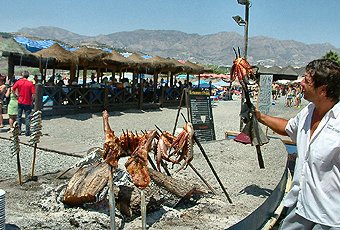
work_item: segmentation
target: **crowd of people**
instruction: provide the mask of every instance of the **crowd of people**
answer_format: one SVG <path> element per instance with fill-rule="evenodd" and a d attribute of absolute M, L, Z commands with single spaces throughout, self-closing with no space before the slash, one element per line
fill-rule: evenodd
<path fill-rule="evenodd" d="M 6 102 L 7 106 L 7 113 L 9 117 L 9 133 L 14 129 L 14 122 L 17 121 L 18 123 L 19 131 L 22 127 L 23 113 L 25 116 L 25 131 L 22 133 L 27 136 L 31 136 L 30 127 L 31 113 L 32 113 L 34 97 L 35 93 L 35 86 L 33 82 L 28 79 L 30 75 L 28 71 L 24 71 L 18 80 L 14 78 L 9 78 L 0 74 L 0 128 L 4 128 L 3 119 L 3 108 Z M 20 131 L 20 136 L 22 134 Z"/>
<path fill-rule="evenodd" d="M 278 84 L 275 82 L 273 82 L 272 87 L 272 96 L 273 104 L 279 98 L 283 96 L 285 99 L 285 106 L 288 107 L 295 107 L 300 108 L 301 104 L 301 100 L 303 97 L 303 92 L 300 84 L 294 84 L 282 85 Z"/>

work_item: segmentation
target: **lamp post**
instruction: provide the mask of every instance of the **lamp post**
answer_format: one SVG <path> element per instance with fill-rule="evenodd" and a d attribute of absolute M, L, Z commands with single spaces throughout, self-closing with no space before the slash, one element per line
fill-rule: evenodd
<path fill-rule="evenodd" d="M 245 6 L 245 17 L 244 21 L 242 17 L 237 15 L 232 17 L 239 26 L 244 26 L 244 51 L 243 49 L 244 58 L 247 58 L 248 42 L 248 35 L 249 17 L 249 13 L 250 1 L 248 0 L 236 0 L 239 2 L 237 3 Z M 241 109 L 244 102 L 244 94 L 242 91 L 241 102 Z M 243 123 L 241 119 L 240 120 L 240 131 L 242 131 L 243 125 Z"/>

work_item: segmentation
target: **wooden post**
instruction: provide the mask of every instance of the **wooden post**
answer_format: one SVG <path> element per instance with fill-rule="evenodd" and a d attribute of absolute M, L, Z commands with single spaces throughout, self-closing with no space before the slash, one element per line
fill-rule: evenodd
<path fill-rule="evenodd" d="M 158 77 L 158 73 L 155 73 L 154 76 L 153 80 L 154 78 L 154 87 L 153 85 L 154 89 L 153 101 L 156 102 L 157 92 Z"/>
<path fill-rule="evenodd" d="M 22 176 L 21 165 L 19 152 L 18 151 L 16 155 L 17 157 L 17 164 L 18 174 L 19 184 L 21 185 L 23 184 L 22 180 Z"/>
<path fill-rule="evenodd" d="M 55 76 L 55 66 L 53 66 L 52 72 L 52 76 Z"/>
<path fill-rule="evenodd" d="M 36 90 L 36 92 L 34 100 L 34 111 L 42 110 L 43 106 L 43 85 L 41 83 L 37 83 L 35 86 Z"/>
<path fill-rule="evenodd" d="M 11 53 L 8 58 L 8 77 L 10 77 L 10 78 L 14 77 L 14 67 L 15 69 L 14 61 L 14 57 L 12 53 Z"/>
<path fill-rule="evenodd" d="M 39 70 L 42 77 L 42 83 L 46 83 L 46 77 L 43 72 L 42 59 L 41 55 L 39 58 Z"/>
<path fill-rule="evenodd" d="M 87 76 L 87 67 L 84 67 L 83 72 L 83 86 L 87 85 L 86 84 Z"/>
<path fill-rule="evenodd" d="M 165 99 L 165 87 L 163 86 L 161 86 L 161 94 L 159 100 L 160 105 L 163 106 L 163 104 L 165 100 L 164 97 Z"/>
<path fill-rule="evenodd" d="M 140 74 L 140 80 L 139 95 L 139 101 L 138 108 L 141 109 L 142 109 L 143 105 L 143 93 L 144 83 L 142 78 Z"/>
<path fill-rule="evenodd" d="M 37 145 L 35 142 L 34 147 L 33 155 L 32 164 L 30 178 L 32 180 L 33 180 L 35 168 L 36 155 Z"/>
<path fill-rule="evenodd" d="M 78 83 L 79 78 L 80 74 L 80 70 L 78 64 L 77 66 L 77 70 L 76 77 L 75 81 Z"/>
<path fill-rule="evenodd" d="M 170 73 L 170 88 L 173 88 L 173 84 L 174 82 L 173 77 L 173 73 Z"/>
<path fill-rule="evenodd" d="M 199 74 L 198 79 L 198 89 L 200 87 L 200 83 L 201 77 Z"/>
<path fill-rule="evenodd" d="M 109 105 L 109 99 L 108 98 L 109 90 L 107 85 L 104 89 L 104 110 L 108 110 L 109 108 L 108 109 Z"/>
<path fill-rule="evenodd" d="M 169 70 L 166 77 L 166 82 L 168 86 L 170 86 L 169 82 L 171 73 Z"/>
<path fill-rule="evenodd" d="M 97 83 L 99 83 L 100 76 L 101 72 L 99 67 L 96 71 L 97 79 L 96 77 Z"/>

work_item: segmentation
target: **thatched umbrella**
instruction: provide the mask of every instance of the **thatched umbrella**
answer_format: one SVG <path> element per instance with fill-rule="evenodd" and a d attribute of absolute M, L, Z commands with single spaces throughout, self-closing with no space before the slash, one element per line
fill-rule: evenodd
<path fill-rule="evenodd" d="M 72 52 L 68 51 L 63 48 L 57 43 L 56 43 L 49 47 L 50 48 L 43 49 L 35 53 L 33 53 L 33 55 L 39 58 L 54 58 L 55 60 L 55 66 L 60 68 L 67 67 L 78 64 L 78 59 Z"/>
<path fill-rule="evenodd" d="M 84 47 L 82 47 L 72 52 L 78 57 L 79 61 L 79 67 L 83 69 L 83 82 L 84 86 L 86 84 L 87 70 L 90 69 L 96 69 L 97 71 L 97 81 L 99 81 L 99 76 L 100 78 L 101 74 L 100 68 L 104 66 L 102 59 L 104 57 L 108 55 L 109 53 L 99 49 Z"/>
<path fill-rule="evenodd" d="M 145 60 L 146 60 L 146 59 L 142 57 L 142 56 L 137 53 L 132 53 L 131 55 L 126 58 L 130 62 L 129 66 L 135 68 L 146 67 L 147 63 Z"/>
<path fill-rule="evenodd" d="M 172 66 L 167 70 L 169 71 L 173 74 L 181 73 L 182 72 L 186 72 L 187 70 L 191 70 L 190 68 L 183 63 L 182 63 L 175 59 L 169 58 L 168 60 L 174 65 Z"/>
<path fill-rule="evenodd" d="M 110 70 L 115 70 L 120 69 L 124 67 L 127 67 L 133 63 L 132 61 L 126 58 L 115 50 L 114 50 L 106 56 L 102 58 L 103 63 L 105 67 L 112 69 Z"/>
<path fill-rule="evenodd" d="M 186 72 L 192 74 L 199 74 L 204 72 L 204 67 L 197 64 L 193 63 L 189 61 L 185 61 L 183 64 L 188 67 L 187 68 Z"/>
<path fill-rule="evenodd" d="M 109 55 L 109 53 L 99 49 L 84 47 L 82 47 L 72 52 L 79 58 L 79 65 L 80 67 L 95 68 L 101 67 L 103 66 L 102 59 L 104 57 L 108 55 Z"/>
<path fill-rule="evenodd" d="M 148 59 L 146 59 L 146 60 L 148 64 L 149 68 L 151 68 L 155 70 L 157 72 L 166 72 L 170 69 L 174 68 L 176 64 L 169 59 L 164 58 L 157 56 L 156 56 Z"/>
<path fill-rule="evenodd" d="M 70 71 L 70 75 L 71 79 L 73 79 L 75 75 L 75 70 L 78 63 L 78 58 L 72 52 L 68 51 L 63 48 L 57 43 L 56 43 L 54 44 L 48 48 L 39 51 L 33 54 L 35 56 L 39 58 L 40 60 L 40 70 L 42 75 L 45 76 L 42 72 L 43 66 L 42 60 L 43 58 L 47 60 L 50 58 L 54 58 L 54 63 L 53 74 L 54 76 L 55 68 L 64 69 L 69 69 Z M 47 67 L 47 62 L 46 65 Z"/>

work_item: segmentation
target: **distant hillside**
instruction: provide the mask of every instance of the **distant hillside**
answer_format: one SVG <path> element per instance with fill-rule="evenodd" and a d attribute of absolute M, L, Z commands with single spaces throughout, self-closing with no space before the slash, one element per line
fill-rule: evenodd
<path fill-rule="evenodd" d="M 207 35 L 190 34 L 178 31 L 170 30 L 139 30 L 128 32 L 119 32 L 106 35 L 90 36 L 84 36 L 59 28 L 46 26 L 35 28 L 23 28 L 17 33 L 41 38 L 58 40 L 75 45 L 105 45 L 119 49 L 125 49 L 131 51 L 138 51 L 153 55 L 158 55 L 164 57 L 170 57 L 194 61 L 206 64 L 227 65 L 231 65 L 234 58 L 233 47 L 239 47 L 242 49 L 244 45 L 243 36 L 234 32 L 224 32 Z M 321 57 L 331 50 L 340 53 L 340 50 L 328 43 L 322 44 L 314 44 L 310 45 L 291 40 L 281 40 L 260 36 L 249 38 L 248 53 L 248 61 L 253 64 L 260 63 L 265 65 L 294 66 L 303 66 L 311 60 Z"/>

